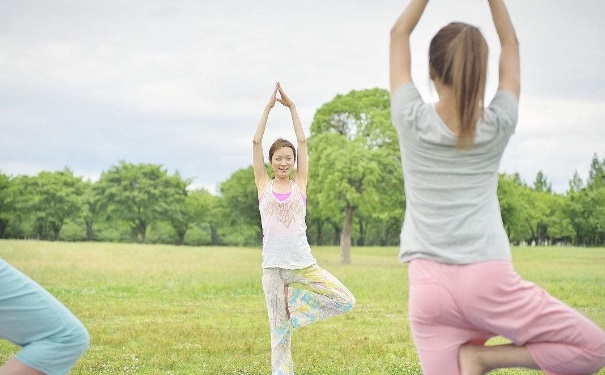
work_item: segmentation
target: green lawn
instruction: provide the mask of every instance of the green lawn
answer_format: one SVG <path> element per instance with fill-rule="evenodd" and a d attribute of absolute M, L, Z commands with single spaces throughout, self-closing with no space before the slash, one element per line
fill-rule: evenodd
<path fill-rule="evenodd" d="M 73 374 L 267 374 L 270 370 L 269 331 L 261 285 L 260 250 L 248 248 L 176 247 L 170 246 L 97 243 L 73 243 L 2 240 L 0 244 L 0 256 L 35 279 L 69 307 L 86 325 L 91 336 L 91 347 L 74 369 Z M 339 249 L 332 247 L 313 249 L 319 264 L 338 277 L 356 296 L 357 304 L 353 312 L 294 331 L 293 349 L 296 373 L 301 375 L 358 374 L 421 374 L 408 326 L 406 312 L 407 288 L 407 267 L 397 264 L 397 248 L 353 248 L 353 265 L 339 266 Z M 524 278 L 537 282 L 555 296 L 581 311 L 601 326 L 605 328 L 605 249 L 565 248 L 515 248 L 513 254 L 517 270 Z M 0 340 L 0 362 L 15 354 L 19 348 Z M 523 370 L 494 371 L 493 374 L 536 374 L 540 372 Z"/>

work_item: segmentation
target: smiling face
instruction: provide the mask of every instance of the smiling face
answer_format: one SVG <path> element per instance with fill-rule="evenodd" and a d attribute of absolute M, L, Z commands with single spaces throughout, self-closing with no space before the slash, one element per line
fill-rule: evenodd
<path fill-rule="evenodd" d="M 277 149 L 273 152 L 271 160 L 271 164 L 275 177 L 288 178 L 290 174 L 294 167 L 295 160 L 294 153 L 291 147 L 281 147 Z"/>

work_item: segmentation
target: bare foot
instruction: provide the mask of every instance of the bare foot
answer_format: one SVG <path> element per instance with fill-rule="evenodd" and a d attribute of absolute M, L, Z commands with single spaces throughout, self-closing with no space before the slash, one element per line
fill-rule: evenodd
<path fill-rule="evenodd" d="M 481 375 L 485 374 L 485 369 L 482 364 L 480 360 L 480 352 L 484 346 L 480 346 L 467 344 L 462 346 L 461 347 L 459 353 L 459 363 L 462 375 Z"/>

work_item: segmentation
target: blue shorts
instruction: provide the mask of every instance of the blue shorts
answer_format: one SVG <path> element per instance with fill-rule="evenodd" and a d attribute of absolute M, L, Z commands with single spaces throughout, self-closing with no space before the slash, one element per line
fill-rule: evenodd
<path fill-rule="evenodd" d="M 38 284 L 22 273 L 4 261 L 0 258 L 0 337 L 22 347 L 16 355 L 16 359 L 26 365 L 49 375 L 67 374 L 76 362 L 88 348 L 89 342 L 89 336 L 87 331 L 80 321 L 60 302 Z"/>

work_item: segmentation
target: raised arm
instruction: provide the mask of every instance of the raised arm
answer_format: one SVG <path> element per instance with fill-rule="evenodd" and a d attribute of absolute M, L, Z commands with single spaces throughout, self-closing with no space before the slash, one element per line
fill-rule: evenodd
<path fill-rule="evenodd" d="M 285 93 L 278 82 L 278 89 L 280 96 L 277 100 L 282 104 L 290 109 L 292 119 L 297 142 L 297 167 L 294 179 L 302 193 L 306 196 L 306 188 L 308 176 L 308 161 L 307 140 L 298 114 L 294 103 Z"/>
<path fill-rule="evenodd" d="M 264 110 L 253 139 L 253 166 L 255 181 L 260 196 L 269 180 L 269 177 L 265 168 L 262 144 L 263 137 L 265 130 L 268 117 L 271 110 L 274 106 L 276 101 L 276 95 L 278 88 L 278 84 L 276 83 L 274 90 Z"/>
<path fill-rule="evenodd" d="M 397 20 L 391 29 L 390 36 L 390 90 L 393 95 L 399 86 L 412 80 L 411 73 L 411 64 L 410 35 L 416 26 L 422 15 L 429 0 L 411 0 L 407 7 Z"/>
<path fill-rule="evenodd" d="M 501 52 L 499 66 L 499 88 L 507 90 L 514 94 L 518 99 L 520 94 L 520 67 L 519 44 L 513 25 L 506 7 L 503 0 L 489 0 L 489 4 L 495 26 L 501 45 Z"/>

